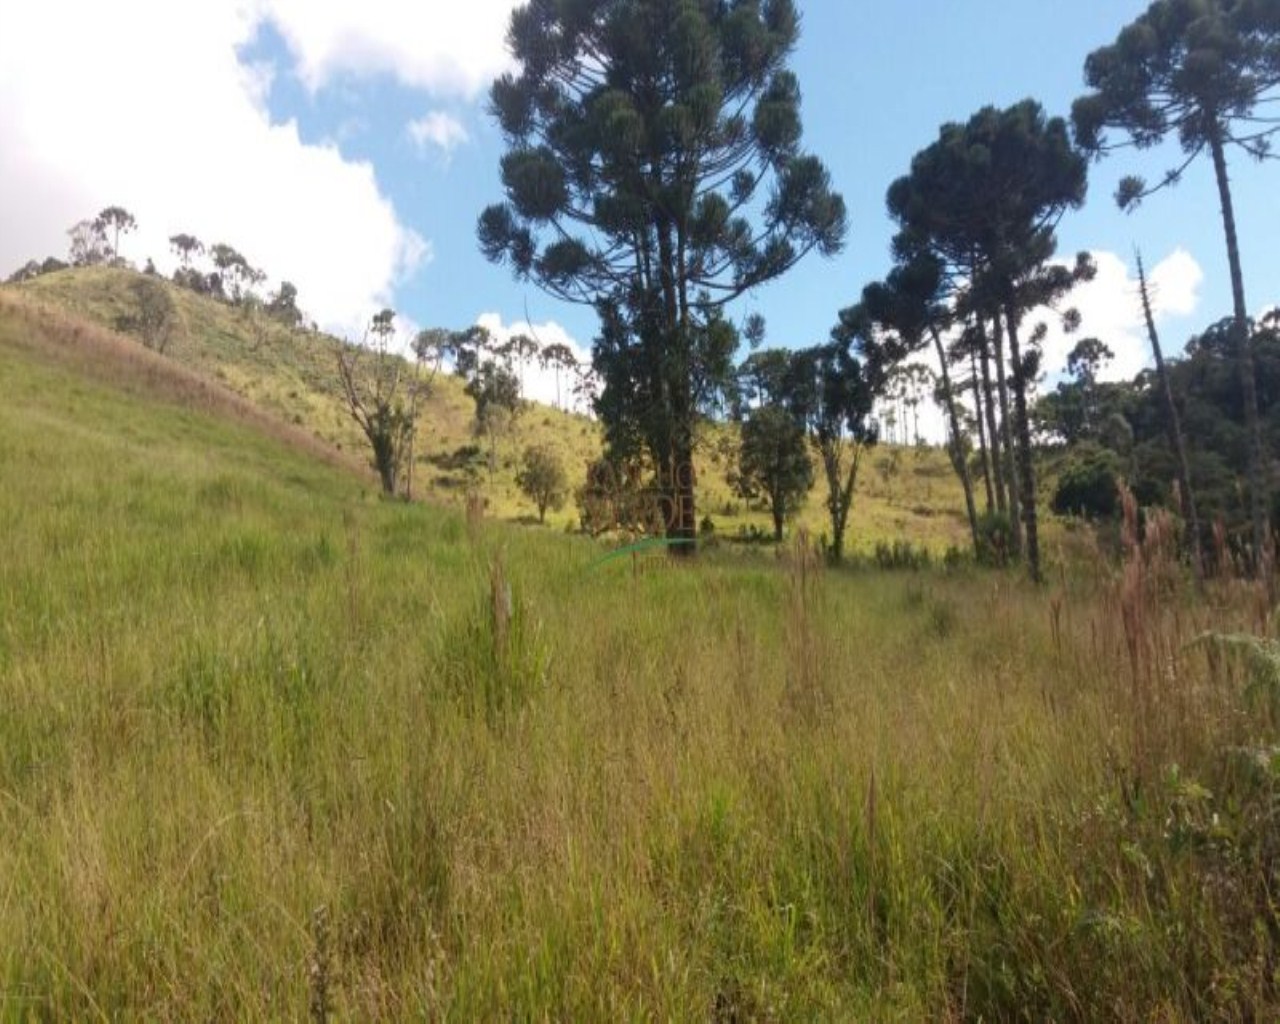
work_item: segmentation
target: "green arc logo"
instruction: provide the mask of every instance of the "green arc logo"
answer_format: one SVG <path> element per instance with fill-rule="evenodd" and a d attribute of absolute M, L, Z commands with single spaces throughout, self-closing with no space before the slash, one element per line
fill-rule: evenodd
<path fill-rule="evenodd" d="M 591 571 L 605 564 L 625 556 L 659 548 L 666 548 L 682 546 L 691 546 L 696 544 L 696 540 L 689 538 L 650 538 L 643 541 L 614 550 L 593 562 L 587 567 L 587 571 Z"/>

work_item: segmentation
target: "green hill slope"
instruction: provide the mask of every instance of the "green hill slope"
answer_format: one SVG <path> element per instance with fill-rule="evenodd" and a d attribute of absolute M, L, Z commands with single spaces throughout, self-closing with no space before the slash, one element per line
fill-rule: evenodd
<path fill-rule="evenodd" d="M 712 552 L 695 565 L 600 559 L 588 539 L 471 520 L 453 510 L 378 500 L 373 482 L 306 432 L 138 345 L 0 292 L 0 993 L 0 1019 L 712 1020 L 1193 1019 L 1275 1019 L 1271 835 L 1277 731 L 1269 703 L 1249 701 L 1221 658 L 1158 659 L 1207 627 L 1236 630 L 1253 620 L 1252 592 L 1218 588 L 1214 601 L 1186 608 L 1165 575 L 1151 594 L 1037 591 L 1009 575 L 824 573 L 807 558 L 752 563 Z"/>
<path fill-rule="evenodd" d="M 167 354 L 176 362 L 221 383 L 265 409 L 364 460 L 364 440 L 345 410 L 337 383 L 334 338 L 271 324 L 259 329 L 236 308 L 166 284 L 179 311 L 181 327 Z M 849 529 L 849 551 L 869 551 L 876 542 L 905 539 L 940 552 L 949 545 L 967 544 L 961 492 L 944 454 L 939 450 L 885 447 L 868 453 Z M 491 481 L 483 471 L 476 481 L 494 516 L 508 520 L 527 519 L 534 511 L 514 483 L 522 447 L 537 443 L 558 452 L 575 487 L 582 482 L 586 466 L 601 450 L 600 428 L 591 419 L 532 404 L 521 415 L 511 436 L 500 445 L 498 469 Z M 423 414 L 415 477 L 417 489 L 438 501 L 459 502 L 465 478 L 458 470 L 458 456 L 479 442 L 472 435 L 473 405 L 457 378 L 441 376 Z M 129 286 L 136 275 L 128 270 L 99 267 L 73 269 L 43 276 L 17 287 L 17 294 L 111 327 L 134 310 Z M 715 454 L 715 435 L 725 429 L 713 430 L 699 463 L 699 517 L 709 514 L 720 535 L 732 538 L 750 528 L 770 530 L 765 510 L 752 508 L 733 494 L 725 476 L 730 467 Z M 820 493 L 816 488 L 796 521 L 816 537 L 828 530 Z M 555 527 L 575 526 L 578 516 L 572 502 L 548 520 Z"/>

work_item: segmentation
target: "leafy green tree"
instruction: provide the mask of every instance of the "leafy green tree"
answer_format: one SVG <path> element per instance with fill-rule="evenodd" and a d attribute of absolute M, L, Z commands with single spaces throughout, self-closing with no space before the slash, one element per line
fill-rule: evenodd
<path fill-rule="evenodd" d="M 667 499 L 651 483 L 651 469 L 641 457 L 620 459 L 606 455 L 588 464 L 584 483 L 573 492 L 582 529 L 594 537 L 613 531 L 635 536 L 651 536 L 663 533 L 672 513 Z"/>
<path fill-rule="evenodd" d="M 1110 386 L 1098 381 L 1097 377 L 1103 366 L 1113 358 L 1111 349 L 1097 338 L 1084 338 L 1067 355 L 1067 371 L 1073 379 L 1059 384 L 1056 390 L 1038 403 L 1033 416 L 1039 429 L 1049 435 L 1059 437 L 1069 445 L 1088 439 L 1096 440 L 1100 437 L 1103 423 L 1111 411 L 1109 399 Z"/>
<path fill-rule="evenodd" d="M 416 404 L 413 393 L 413 378 L 406 373 L 409 364 L 391 349 L 395 331 L 393 310 L 385 309 L 374 316 L 361 344 L 341 343 L 337 353 L 339 381 L 350 414 L 364 434 L 372 450 L 373 463 L 385 495 L 396 495 L 400 477 L 415 429 Z"/>
<path fill-rule="evenodd" d="M 895 182 L 887 194 L 890 212 L 902 228 L 894 242 L 896 254 L 905 261 L 927 252 L 955 274 L 969 273 L 967 302 L 980 311 L 994 311 L 1008 338 L 1012 370 L 1013 419 L 1019 498 L 1028 568 L 1033 579 L 1040 579 L 1037 502 L 1028 396 L 1038 373 L 1038 355 L 1033 341 L 1024 347 L 1019 330 L 1029 311 L 1055 303 L 1077 283 L 1092 276 L 1095 268 L 1085 253 L 1079 256 L 1073 269 L 1050 262 L 1056 251 L 1055 226 L 1065 211 L 1083 205 L 1087 183 L 1085 158 L 1073 145 L 1064 120 L 1048 117 L 1038 103 L 1028 99 L 1006 109 L 983 108 L 965 124 L 944 124 L 937 141 L 914 157 L 910 174 Z"/>
<path fill-rule="evenodd" d="M 475 403 L 474 432 L 488 439 L 489 447 L 488 471 L 491 483 L 495 474 L 499 441 L 510 431 L 520 410 L 520 385 L 516 374 L 504 363 L 491 359 L 481 363 L 465 389 Z"/>
<path fill-rule="evenodd" d="M 121 206 L 109 206 L 101 211 L 94 222 L 101 226 L 104 236 L 107 231 L 112 231 L 112 241 L 111 256 L 113 260 L 119 260 L 119 241 L 121 234 L 126 234 L 135 230 L 137 226 L 136 221 L 132 214 Z"/>
<path fill-rule="evenodd" d="M 784 523 L 797 509 L 813 485 L 813 467 L 804 426 L 792 413 L 777 405 L 766 405 L 752 410 L 743 424 L 739 463 L 734 482 L 736 492 L 748 500 L 764 499 L 773 520 L 775 541 L 782 541 Z"/>
<path fill-rule="evenodd" d="M 1099 372 L 1114 359 L 1114 352 L 1103 341 L 1089 336 L 1076 343 L 1067 355 L 1067 371 L 1081 383 L 1091 385 L 1096 383 Z"/>
<path fill-rule="evenodd" d="M 79 267 L 98 265 L 106 262 L 110 255 L 107 245 L 104 226 L 96 220 L 82 220 L 67 231 L 71 240 L 69 258 L 72 266 Z"/>
<path fill-rule="evenodd" d="M 554 452 L 543 446 L 532 446 L 524 450 L 521 467 L 516 477 L 516 482 L 520 489 L 537 506 L 540 523 L 544 523 L 547 509 L 558 510 L 563 507 L 567 492 L 567 478 L 562 462 Z"/>
<path fill-rule="evenodd" d="M 1119 485 L 1123 477 L 1123 469 L 1120 458 L 1113 451 L 1087 441 L 1072 450 L 1061 472 L 1052 498 L 1051 507 L 1056 514 L 1101 519 L 1111 519 L 1117 514 L 1119 501 Z"/>
<path fill-rule="evenodd" d="M 1132 389 L 1130 384 L 1101 382 L 1087 383 L 1076 378 L 1060 382 L 1054 391 L 1040 397 L 1031 411 L 1037 434 L 1046 444 L 1060 443 L 1068 447 L 1086 441 L 1100 441 L 1108 419 L 1112 414 L 1125 408 Z"/>
<path fill-rule="evenodd" d="M 876 381 L 851 352 L 849 344 L 837 339 L 828 344 L 804 350 L 795 355 L 787 389 L 792 410 L 801 417 L 817 446 L 827 491 L 825 502 L 831 525 L 830 560 L 837 565 L 843 560 L 846 533 L 863 453 L 876 442 L 877 436 L 871 417 L 876 395 Z"/>
<path fill-rule="evenodd" d="M 784 401 L 793 371 L 793 353 L 785 349 L 762 349 L 751 354 L 742 363 L 737 371 L 736 392 L 733 398 L 742 411 Z"/>
<path fill-rule="evenodd" d="M 1138 177 L 1124 178 L 1116 197 L 1121 206 L 1128 209 L 1153 192 L 1178 182 L 1188 167 L 1206 151 L 1212 160 L 1218 190 L 1232 286 L 1235 346 L 1250 445 L 1249 476 L 1254 557 L 1257 563 L 1268 545 L 1269 484 L 1235 214 L 1226 153 L 1231 146 L 1261 160 L 1271 155 L 1271 142 L 1280 125 L 1274 115 L 1257 113 L 1259 105 L 1280 99 L 1280 0 L 1158 0 L 1120 33 L 1115 42 L 1092 52 L 1085 62 L 1085 78 L 1091 92 L 1075 101 L 1072 114 L 1077 141 L 1098 157 L 1126 144 L 1148 149 L 1176 136 L 1186 159 L 1152 187 Z M 1118 131 L 1122 139 L 1112 142 L 1107 132 Z"/>
<path fill-rule="evenodd" d="M 265 309 L 268 315 L 292 329 L 297 327 L 304 319 L 303 314 L 297 304 L 298 291 L 295 285 L 288 281 L 283 281 L 276 293 L 271 296 L 266 304 Z"/>
<path fill-rule="evenodd" d="M 620 456 L 645 448 L 679 511 L 669 529 L 670 536 L 693 542 L 697 529 L 692 461 L 696 421 L 732 375 L 736 333 L 720 311 L 746 291 L 779 276 L 813 249 L 830 256 L 841 248 L 846 210 L 821 162 L 800 149 L 799 82 L 786 66 L 799 32 L 792 0 L 709 2 L 701 0 L 536 0 L 513 11 L 508 39 L 519 70 L 499 78 L 491 92 L 492 106 L 509 148 L 500 166 L 507 200 L 483 211 L 477 231 L 483 253 L 561 299 L 595 306 L 602 318 L 593 361 L 604 387 L 596 403 L 611 451 Z"/>
<path fill-rule="evenodd" d="M 44 272 L 40 261 L 32 259 L 17 269 L 6 279 L 6 283 L 15 284 L 33 280 L 38 277 Z"/>
<path fill-rule="evenodd" d="M 1222 536 L 1228 556 L 1247 566 L 1252 552 L 1250 494 L 1246 485 L 1249 446 L 1242 411 L 1242 398 L 1234 345 L 1234 320 L 1229 317 L 1188 341 L 1184 357 L 1162 358 L 1163 369 L 1145 370 L 1130 382 L 1097 383 L 1091 404 L 1093 419 L 1086 428 L 1067 438 L 1059 484 L 1069 468 L 1075 476 L 1071 486 L 1080 488 L 1097 461 L 1088 453 L 1106 450 L 1110 467 L 1125 477 L 1141 505 L 1160 505 L 1181 511 L 1187 528 L 1187 547 L 1194 567 L 1197 555 L 1192 519 L 1199 525 L 1199 559 L 1206 573 L 1213 553 L 1224 550 L 1217 537 Z M 1269 451 L 1280 451 L 1280 331 L 1265 323 L 1254 326 L 1253 342 L 1265 441 Z M 1037 403 L 1036 412 L 1041 428 L 1066 438 L 1068 431 L 1054 426 L 1061 413 L 1052 409 L 1070 388 L 1078 392 L 1080 382 L 1071 380 Z M 1181 431 L 1171 429 L 1169 410 L 1172 405 Z M 1280 518 L 1272 508 L 1270 529 L 1280 529 Z M 1183 480 L 1194 481 L 1194 502 L 1187 501 L 1191 489 Z"/>
<path fill-rule="evenodd" d="M 165 353 L 178 327 L 178 316 L 176 307 L 166 285 L 162 282 L 144 276 L 133 281 L 131 288 L 134 305 L 133 311 L 121 317 L 117 323 L 120 329 L 137 335 L 146 347 L 160 354 Z"/>

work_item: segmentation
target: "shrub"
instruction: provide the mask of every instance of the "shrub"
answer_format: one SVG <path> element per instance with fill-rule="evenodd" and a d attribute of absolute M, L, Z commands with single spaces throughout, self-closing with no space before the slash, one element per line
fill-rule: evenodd
<path fill-rule="evenodd" d="M 978 522 L 978 561 L 984 565 L 1002 567 L 1007 565 L 1012 551 L 1012 521 L 1007 513 L 992 511 L 980 516 Z"/>
<path fill-rule="evenodd" d="M 522 465 L 516 477 L 516 482 L 520 489 L 537 507 L 540 522 L 545 522 L 546 509 L 558 510 L 563 507 L 566 495 L 567 481 L 563 464 L 557 455 L 548 448 L 535 446 L 526 449 L 523 455 Z"/>
<path fill-rule="evenodd" d="M 490 566 L 489 586 L 473 614 L 454 626 L 446 635 L 443 654 L 444 676 L 454 695 L 469 713 L 483 718 L 493 727 L 500 726 L 507 717 L 516 713 L 546 684 L 550 655 L 540 624 L 507 578 L 501 560 Z"/>
<path fill-rule="evenodd" d="M 876 566 L 882 570 L 895 571 L 903 570 L 916 571 L 926 569 L 931 565 L 931 557 L 927 549 L 904 540 L 896 540 L 891 543 L 881 541 L 876 543 L 873 556 Z"/>
<path fill-rule="evenodd" d="M 159 281 L 143 276 L 134 282 L 131 289 L 135 305 L 134 312 L 120 316 L 117 320 L 118 329 L 138 336 L 146 347 L 161 354 L 165 352 L 177 327 L 177 310 L 165 285 Z"/>
<path fill-rule="evenodd" d="M 1061 515 L 1072 515 L 1095 519 L 1112 519 L 1118 511 L 1118 487 L 1121 477 L 1120 459 L 1114 452 L 1096 445 L 1080 444 L 1064 466 L 1052 502 L 1052 510 Z"/>

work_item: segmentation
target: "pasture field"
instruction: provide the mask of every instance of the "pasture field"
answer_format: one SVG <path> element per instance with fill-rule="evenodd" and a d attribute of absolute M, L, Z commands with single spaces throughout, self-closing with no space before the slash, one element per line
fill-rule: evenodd
<path fill-rule="evenodd" d="M 0 319 L 0 1018 L 713 1020 L 1271 1019 L 1277 1014 L 1280 686 L 1268 596 L 1238 581 L 1213 581 L 1201 595 L 1163 558 L 1159 528 L 1118 567 L 1081 558 L 1036 590 L 1010 573 L 823 571 L 803 547 L 749 560 L 713 551 L 689 567 L 624 558 L 601 564 L 598 544 L 554 530 L 524 530 L 457 509 L 379 501 L 372 481 L 296 426 L 275 420 L 174 365 L 19 302 L 4 302 Z"/>
<path fill-rule="evenodd" d="M 166 285 L 177 312 L 177 328 L 167 354 L 172 361 L 226 387 L 283 420 L 366 463 L 367 444 L 343 404 L 336 369 L 336 339 L 318 332 L 296 331 L 178 287 Z M 446 373 L 435 378 L 430 399 L 423 404 L 414 470 L 415 493 L 438 502 L 461 505 L 466 490 L 473 489 L 487 501 L 490 518 L 529 524 L 536 511 L 514 481 L 525 445 L 545 446 L 561 460 L 573 488 L 585 481 L 587 464 L 602 453 L 601 431 L 594 419 L 531 402 L 517 419 L 510 435 L 499 438 L 492 477 L 487 469 L 487 441 L 473 435 L 474 405 L 459 379 Z M 969 543 L 961 490 L 945 454 L 939 449 L 883 445 L 866 452 L 848 534 L 849 551 L 870 555 L 876 544 L 907 538 L 939 557 L 949 546 Z M 7 291 L 12 300 L 112 328 L 136 306 L 131 291 L 137 272 L 111 267 L 83 267 L 47 274 Z M 698 517 L 710 516 L 720 537 L 731 540 L 753 529 L 771 534 L 769 514 L 736 496 L 727 478 L 733 462 L 723 452 L 733 427 L 713 427 L 706 431 L 696 464 L 699 480 Z M 829 529 L 820 489 L 813 490 L 795 522 L 817 537 Z M 558 529 L 577 527 L 578 513 L 571 498 L 562 509 L 548 513 L 547 524 Z"/>

